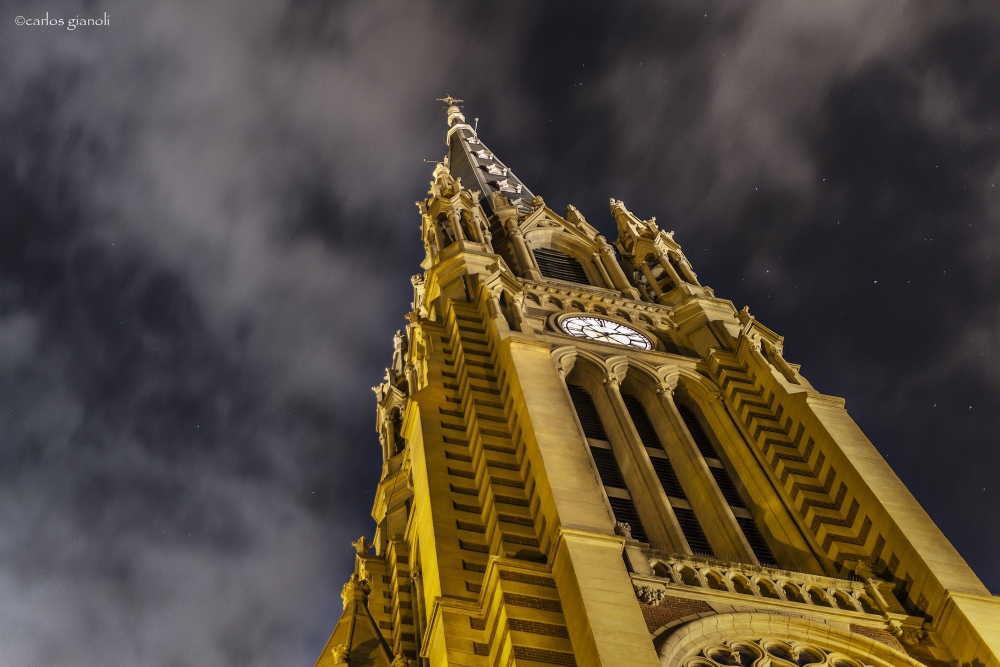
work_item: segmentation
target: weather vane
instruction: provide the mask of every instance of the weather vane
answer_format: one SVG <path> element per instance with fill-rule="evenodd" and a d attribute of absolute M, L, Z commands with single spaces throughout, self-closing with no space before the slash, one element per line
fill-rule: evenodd
<path fill-rule="evenodd" d="M 437 98 L 436 101 L 441 101 L 445 103 L 450 106 L 454 106 L 465 101 L 465 100 L 454 98 L 448 94 L 445 98 Z"/>

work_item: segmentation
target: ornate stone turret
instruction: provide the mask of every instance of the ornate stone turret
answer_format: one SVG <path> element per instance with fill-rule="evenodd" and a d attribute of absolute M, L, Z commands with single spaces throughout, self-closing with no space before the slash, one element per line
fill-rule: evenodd
<path fill-rule="evenodd" d="M 664 232 L 657 227 L 655 217 L 643 221 L 629 211 L 621 200 L 610 199 L 611 212 L 615 219 L 619 234 L 615 244 L 631 269 L 633 282 L 645 296 L 660 303 L 673 304 L 691 294 L 704 292 L 690 288 L 700 287 L 697 277 L 673 236 L 673 232 Z M 672 296 L 668 294 L 679 287 L 683 290 L 681 294 Z"/>

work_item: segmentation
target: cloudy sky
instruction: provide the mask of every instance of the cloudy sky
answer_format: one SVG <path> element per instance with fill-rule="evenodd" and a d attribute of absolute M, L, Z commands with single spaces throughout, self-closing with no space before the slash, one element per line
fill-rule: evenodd
<path fill-rule="evenodd" d="M 0 665 L 256 666 L 312 664 L 340 611 L 339 589 L 352 562 L 349 541 L 373 528 L 368 514 L 380 463 L 371 390 L 391 356 L 391 333 L 402 325 L 422 249 L 415 201 L 426 193 L 430 170 L 422 158 L 441 159 L 445 126 L 437 96 L 462 96 L 486 143 L 557 211 L 570 202 L 613 238 L 610 196 L 675 232 L 703 281 L 786 337 L 786 354 L 821 391 L 846 397 L 849 411 L 989 587 L 1000 593 L 1000 482 L 1000 280 L 1000 16 L 990 2 L 652 2 L 612 3 L 232 1 L 200 2 L 6 2 L 0 9 Z M 48 14 L 50 19 L 111 17 L 107 27 L 17 26 Z"/>

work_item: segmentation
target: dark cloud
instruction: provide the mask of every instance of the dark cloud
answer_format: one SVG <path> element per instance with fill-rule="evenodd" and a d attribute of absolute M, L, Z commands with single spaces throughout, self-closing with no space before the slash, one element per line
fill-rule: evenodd
<path fill-rule="evenodd" d="M 787 353 L 822 391 L 847 397 L 850 411 L 987 584 L 1000 590 L 998 523 L 979 510 L 998 504 L 995 414 L 1000 410 L 998 296 L 1000 23 L 988 3 L 632 3 L 626 7 L 569 3 L 337 3 L 277 0 L 253 3 L 7 3 L 0 18 L 0 409 L 0 662 L 15 664 L 247 665 L 310 664 L 339 612 L 338 589 L 351 562 L 347 542 L 365 530 L 379 461 L 370 396 L 407 306 L 421 251 L 414 200 L 423 195 L 430 169 L 420 160 L 444 154 L 444 122 L 434 98 L 449 93 L 465 98 L 487 144 L 556 209 L 572 202 L 610 236 L 609 196 L 674 229 L 703 280 L 786 336 Z M 15 27 L 15 16 L 88 17 L 107 11 L 114 19 L 108 28 Z"/>

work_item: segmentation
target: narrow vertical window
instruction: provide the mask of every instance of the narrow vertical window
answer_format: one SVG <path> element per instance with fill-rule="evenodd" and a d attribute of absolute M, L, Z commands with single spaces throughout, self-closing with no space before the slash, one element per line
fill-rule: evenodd
<path fill-rule="evenodd" d="M 692 509 L 670 461 L 642 404 L 636 397 L 623 394 L 622 398 L 643 444 L 647 449 L 653 467 L 677 519 L 683 534 L 693 552 L 705 555 L 714 556 L 712 549 Z"/>
<path fill-rule="evenodd" d="M 585 388 L 575 385 L 568 385 L 573 404 L 588 441 L 589 446 L 616 520 L 629 524 L 633 538 L 641 542 L 648 542 L 643 526 L 609 442 L 593 400 Z M 607 443 L 607 446 L 598 446 L 598 443 Z"/>
<path fill-rule="evenodd" d="M 776 564 L 776 560 L 770 548 L 753 519 L 731 477 L 720 459 L 716 450 L 697 416 L 687 405 L 677 401 L 676 407 L 695 443 L 706 462 L 713 477 L 720 491 L 733 512 L 739 526 L 758 561 L 762 564 L 772 565 Z"/>

